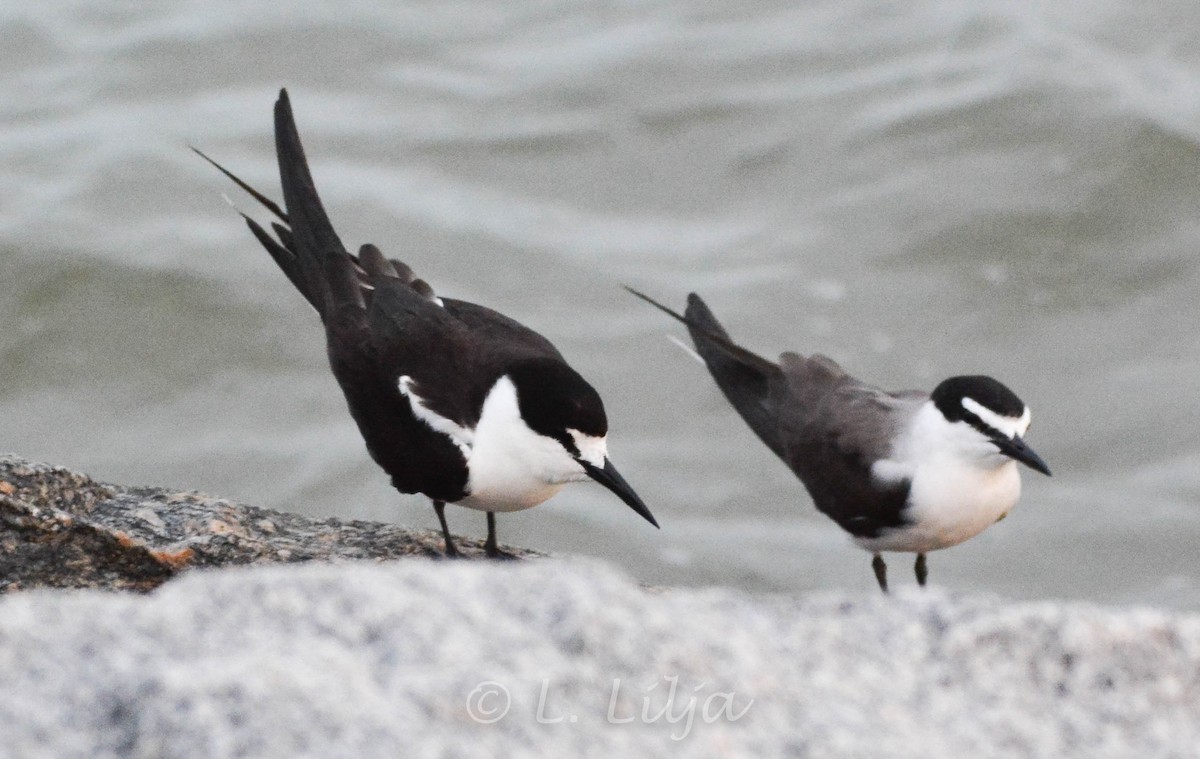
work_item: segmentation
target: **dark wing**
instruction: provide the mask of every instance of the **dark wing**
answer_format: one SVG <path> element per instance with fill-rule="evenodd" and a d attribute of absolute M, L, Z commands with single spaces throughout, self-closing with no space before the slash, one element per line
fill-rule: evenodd
<path fill-rule="evenodd" d="M 784 456 L 784 448 L 779 434 L 777 396 L 772 390 L 782 379 L 779 366 L 733 343 L 724 329 L 700 297 L 694 293 L 688 295 L 688 304 L 684 315 L 689 333 L 697 350 L 724 395 L 760 439 L 778 456 Z"/>
<path fill-rule="evenodd" d="M 915 402 L 871 387 L 848 375 L 835 361 L 821 355 L 806 357 L 784 352 L 778 365 L 735 344 L 700 297 L 691 293 L 683 316 L 630 288 L 631 292 L 685 324 L 698 351 L 723 393 L 759 438 L 789 466 L 807 488 L 817 507 L 854 536 L 874 537 L 883 528 L 902 525 L 909 483 L 900 482 L 880 488 L 870 480 L 870 462 L 890 454 L 890 442 L 896 430 L 915 409 Z"/>
<path fill-rule="evenodd" d="M 694 293 L 689 294 L 686 312 L 682 315 L 627 286 L 630 292 L 683 323 L 687 328 L 697 351 L 725 396 L 759 438 L 778 456 L 784 457 L 784 449 L 779 435 L 777 402 L 772 388 L 783 380 L 779 366 L 735 344 L 700 297 Z"/>
<path fill-rule="evenodd" d="M 334 230 L 316 191 L 297 130 L 286 90 L 281 91 L 274 110 L 277 157 L 282 187 L 295 257 L 295 266 L 288 278 L 301 283 L 301 290 L 321 315 L 329 330 L 344 318 L 354 322 L 354 314 L 362 315 L 365 308 L 359 285 L 356 266 Z M 330 319 L 338 311 L 349 311 L 337 319 Z"/>
<path fill-rule="evenodd" d="M 357 376 L 368 370 L 385 375 L 390 382 L 414 371 L 412 357 L 421 357 L 420 366 L 431 370 L 424 384 L 435 387 L 444 385 L 435 378 L 464 371 L 463 367 L 438 364 L 439 356 L 463 356 L 465 351 L 451 349 L 465 342 L 465 327 L 442 309 L 433 289 L 403 262 L 387 259 L 375 245 L 362 245 L 357 256 L 348 253 L 335 233 L 316 191 L 294 121 L 286 90 L 282 90 L 275 108 L 277 152 L 287 211 L 198 149 L 191 148 L 280 219 L 271 225 L 274 237 L 250 217 L 242 214 L 249 228 L 291 282 L 320 315 L 327 328 L 335 373 L 354 359 L 371 365 L 358 368 Z M 456 407 L 464 404 L 434 400 L 440 413 L 460 423 L 465 420 Z"/>
<path fill-rule="evenodd" d="M 284 210 L 204 154 L 196 151 L 280 219 L 271 225 L 275 237 L 244 214 L 247 225 L 295 287 L 317 311 L 325 325 L 330 363 L 373 458 L 390 474 L 396 488 L 450 501 L 460 499 L 465 484 L 438 464 L 459 453 L 452 442 L 416 419 L 396 383 L 400 375 L 414 376 L 415 390 L 432 410 L 460 424 L 472 423 L 466 397 L 449 392 L 456 384 L 442 380 L 467 371 L 460 363 L 470 355 L 468 329 L 441 307 L 432 289 L 403 263 L 385 258 L 375 246 L 363 245 L 357 258 L 348 253 L 336 234 L 317 194 L 297 131 L 286 90 L 282 90 L 275 106 L 276 148 L 285 203 Z"/>
<path fill-rule="evenodd" d="M 467 399 L 454 391 L 454 378 L 469 370 L 460 364 L 471 355 L 464 329 L 439 306 L 432 288 L 403 263 L 387 260 L 374 245 L 362 245 L 357 259 L 346 252 L 319 200 L 296 128 L 287 93 L 283 89 L 275 107 L 276 144 L 290 234 L 281 236 L 281 244 L 290 243 L 299 267 L 297 274 L 326 325 L 330 357 L 335 375 L 349 373 L 360 379 L 367 373 L 378 374 L 381 382 L 394 386 L 400 376 L 411 375 L 416 383 L 414 389 L 430 409 L 459 424 L 470 423 Z"/>
<path fill-rule="evenodd" d="M 876 537 L 885 528 L 903 526 L 909 481 L 884 482 L 871 479 L 871 463 L 891 455 L 891 441 L 917 410 L 920 401 L 911 397 L 896 396 L 855 379 L 832 360 L 819 354 L 807 357 L 788 352 L 779 357 L 783 381 L 774 387 L 775 406 L 779 411 L 779 434 L 784 450 L 782 458 L 805 485 L 819 510 L 834 519 L 841 527 L 857 537 Z"/>
<path fill-rule="evenodd" d="M 445 310 L 471 332 L 484 353 L 498 352 L 490 356 L 494 360 L 508 360 L 519 357 L 564 359 L 555 346 L 543 336 L 513 319 L 486 307 L 465 301 L 447 298 L 443 300 Z"/>

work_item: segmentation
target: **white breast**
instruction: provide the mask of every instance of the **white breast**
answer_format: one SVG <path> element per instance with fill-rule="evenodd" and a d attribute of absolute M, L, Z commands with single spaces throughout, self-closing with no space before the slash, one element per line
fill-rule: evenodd
<path fill-rule="evenodd" d="M 557 440 L 536 433 L 526 425 L 520 414 L 516 389 L 509 377 L 501 377 L 489 392 L 482 409 L 468 460 L 469 475 L 468 488 L 469 496 L 455 503 L 471 508 L 488 511 L 516 511 L 536 506 L 553 496 L 567 483 L 588 479 L 583 469 Z"/>
<path fill-rule="evenodd" d="M 912 524 L 886 532 L 877 538 L 860 538 L 855 541 L 866 550 L 925 552 L 953 546 L 975 536 L 1007 514 L 1015 505 L 1020 495 L 1021 483 L 1016 463 L 999 452 L 989 440 L 968 425 L 948 423 L 930 402 L 919 411 L 912 426 L 895 446 L 892 457 L 878 462 L 872 467 L 873 476 L 882 480 L 910 479 L 911 485 L 905 516 Z"/>
<path fill-rule="evenodd" d="M 507 376 L 501 377 L 489 392 L 482 407 L 478 424 L 472 429 L 465 428 L 429 409 L 415 391 L 410 376 L 401 376 L 398 383 L 399 390 L 409 401 L 415 416 L 432 429 L 448 436 L 459 448 L 466 460 L 468 471 L 467 495 L 455 504 L 483 511 L 504 512 L 522 510 L 538 505 L 556 494 L 565 484 L 589 479 L 582 467 L 558 440 L 535 433 L 521 418 L 516 387 Z M 585 435 L 575 430 L 567 430 L 583 458 L 598 467 L 603 466 L 606 454 L 605 438 Z"/>

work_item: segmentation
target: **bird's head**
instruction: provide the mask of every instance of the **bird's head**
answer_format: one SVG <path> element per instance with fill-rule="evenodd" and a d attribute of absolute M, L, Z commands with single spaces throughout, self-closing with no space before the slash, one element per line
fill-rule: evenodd
<path fill-rule="evenodd" d="M 636 512 L 656 527 L 656 520 L 637 494 L 619 473 L 607 455 L 607 420 L 602 400 L 594 388 L 563 361 L 535 359 L 513 366 L 506 375 L 514 386 L 520 417 L 527 427 L 547 442 L 546 449 L 554 460 L 550 467 L 556 470 L 552 475 L 564 481 L 592 479 L 609 489 Z"/>
<path fill-rule="evenodd" d="M 984 455 L 1003 455 L 1046 475 L 1051 475 L 1050 469 L 1038 454 L 1026 444 L 1023 438 L 1031 423 L 1031 412 L 1015 393 L 998 381 L 988 376 L 975 375 L 951 377 L 940 383 L 931 395 L 931 400 L 947 422 L 963 431 L 968 441 Z"/>

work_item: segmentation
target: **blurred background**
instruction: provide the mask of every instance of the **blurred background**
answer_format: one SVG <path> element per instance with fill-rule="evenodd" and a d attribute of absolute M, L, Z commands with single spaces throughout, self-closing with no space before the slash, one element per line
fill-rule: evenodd
<path fill-rule="evenodd" d="M 68 2 L 0 5 L 0 449 L 86 471 L 101 480 L 196 489 L 270 508 L 436 527 L 426 499 L 398 495 L 368 457 L 327 365 L 318 321 L 220 196 L 265 219 L 268 215 L 186 148 L 195 144 L 273 197 L 279 197 L 270 112 L 279 86 L 288 86 L 318 185 L 336 227 L 350 247 L 369 241 L 409 263 L 442 294 L 486 303 L 543 332 L 602 393 L 609 409 L 612 457 L 664 525 L 656 532 L 601 487 L 576 485 L 537 509 L 499 518 L 500 539 L 511 544 L 610 558 L 647 583 L 717 584 L 795 593 L 838 586 L 875 592 L 868 557 L 813 507 L 799 483 L 743 425 L 702 369 L 667 340 L 679 328 L 620 289 L 625 282 L 677 306 L 695 289 L 743 344 L 771 357 L 786 349 L 830 354 L 859 376 L 889 388 L 929 388 L 953 373 L 992 373 L 1034 408 L 1030 441 L 1056 472 L 1052 480 L 1025 470 L 1025 496 L 1010 518 L 965 544 L 929 557 L 933 584 L 1010 596 L 1200 607 L 1200 306 L 1200 3 L 1173 0 L 1150 5 L 1108 0 L 1064 4 L 963 0 L 783 2 L 568 2 L 561 0 L 291 3 L 274 10 L 210 0 L 159 4 Z M 448 509 L 454 531 L 482 538 L 483 514 Z M 892 559 L 895 584 L 912 584 L 908 556 Z"/>

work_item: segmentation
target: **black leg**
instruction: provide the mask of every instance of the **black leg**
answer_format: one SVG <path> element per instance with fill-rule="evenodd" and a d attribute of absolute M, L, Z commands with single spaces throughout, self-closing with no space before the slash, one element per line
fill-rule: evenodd
<path fill-rule="evenodd" d="M 487 514 L 488 536 L 485 545 L 485 551 L 488 557 L 495 559 L 499 558 L 506 559 L 516 558 L 512 554 L 499 550 L 496 534 L 495 517 L 495 513 L 489 511 Z"/>
<path fill-rule="evenodd" d="M 444 513 L 445 502 L 438 500 L 433 500 L 433 505 L 439 520 L 444 537 L 445 549 L 445 555 L 449 557 L 457 557 L 459 554 L 454 544 Z"/>
<path fill-rule="evenodd" d="M 872 565 L 876 578 L 881 589 L 884 593 L 888 593 L 887 576 L 887 568 L 885 563 L 880 554 L 876 553 L 873 558 Z"/>
<path fill-rule="evenodd" d="M 915 563 L 914 569 L 919 586 L 925 587 L 928 573 L 925 553 L 918 553 Z"/>

